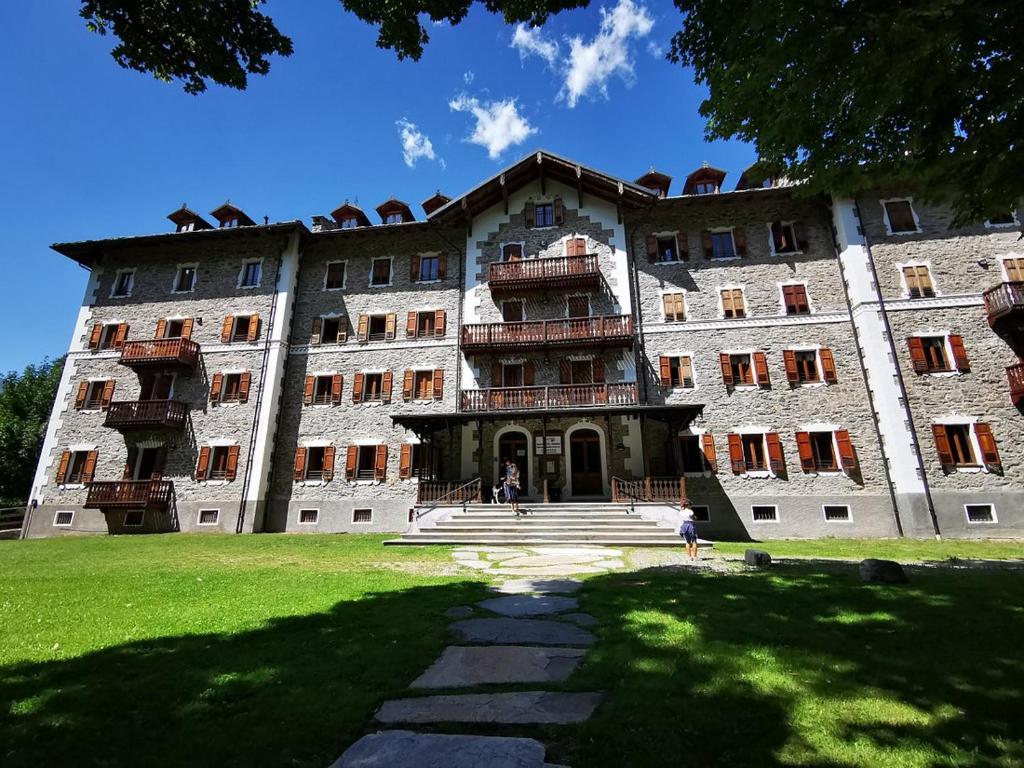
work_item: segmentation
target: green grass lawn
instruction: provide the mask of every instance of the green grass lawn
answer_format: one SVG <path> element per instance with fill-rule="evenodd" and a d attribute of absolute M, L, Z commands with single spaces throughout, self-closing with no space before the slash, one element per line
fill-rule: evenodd
<path fill-rule="evenodd" d="M 407 694 L 405 688 L 440 652 L 446 641 L 445 608 L 482 599 L 485 584 L 478 572 L 456 571 L 447 548 L 382 548 L 379 536 L 167 536 L 0 542 L 0 765 L 6 767 L 74 764 L 102 766 L 327 766 L 361 734 L 373 730 L 372 713 L 383 699 Z M 767 570 L 701 574 L 668 567 L 591 576 L 581 592 L 582 607 L 597 616 L 599 641 L 565 689 L 606 691 L 608 699 L 588 724 L 564 728 L 508 729 L 509 734 L 534 735 L 549 745 L 549 761 L 579 768 L 665 766 L 1024 766 L 1024 572 L 914 568 L 909 586 L 862 586 L 851 563 L 792 562 Z M 764 546 L 775 555 L 945 559 L 949 551 L 933 542 L 833 542 L 772 542 Z M 996 543 L 951 550 L 962 558 L 1013 557 Z"/>
<path fill-rule="evenodd" d="M 727 555 L 742 555 L 746 549 L 751 547 L 768 550 L 774 557 L 861 559 L 872 557 L 881 557 L 902 562 L 959 560 L 995 560 L 1024 559 L 1024 542 L 1017 540 L 981 540 L 945 539 L 938 541 L 931 539 L 839 539 L 826 538 L 810 540 L 771 540 L 753 543 L 747 542 L 714 542 L 714 551 Z"/>

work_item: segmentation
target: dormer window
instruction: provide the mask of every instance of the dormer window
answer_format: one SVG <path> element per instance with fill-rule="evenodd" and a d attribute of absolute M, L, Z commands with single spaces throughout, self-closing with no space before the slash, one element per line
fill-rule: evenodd
<path fill-rule="evenodd" d="M 253 226 L 255 223 L 246 213 L 236 206 L 226 201 L 225 203 L 210 213 L 218 222 L 219 228 L 236 228 L 242 226 Z"/>
<path fill-rule="evenodd" d="M 718 190 L 717 186 L 712 182 L 698 182 L 695 186 L 695 194 L 701 195 L 708 194 L 715 194 Z"/>
<path fill-rule="evenodd" d="M 341 229 L 355 229 L 358 225 L 358 221 L 356 217 L 346 217 L 341 220 Z"/>
<path fill-rule="evenodd" d="M 386 224 L 395 224 L 402 223 L 403 218 L 401 213 L 391 213 L 386 216 L 384 222 Z"/>
<path fill-rule="evenodd" d="M 221 228 L 236 228 L 238 225 L 238 218 L 232 218 L 228 219 L 221 223 Z"/>
<path fill-rule="evenodd" d="M 194 231 L 195 227 L 195 222 L 184 222 L 186 223 L 179 224 L 177 230 L 179 232 L 189 232 Z"/>

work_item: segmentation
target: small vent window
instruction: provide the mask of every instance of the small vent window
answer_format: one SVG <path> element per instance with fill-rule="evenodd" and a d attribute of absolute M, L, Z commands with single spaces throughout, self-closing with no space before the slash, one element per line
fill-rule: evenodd
<path fill-rule="evenodd" d="M 372 523 L 372 509 L 353 509 L 353 523 Z"/>
<path fill-rule="evenodd" d="M 847 522 L 851 521 L 851 515 L 849 506 L 845 505 L 825 505 L 823 509 L 826 522 Z"/>
<path fill-rule="evenodd" d="M 318 523 L 319 509 L 302 509 L 299 513 L 299 518 L 298 522 L 301 524 L 314 524 Z"/>
<path fill-rule="evenodd" d="M 773 505 L 753 505 L 752 512 L 753 521 L 758 522 L 774 522 L 778 521 L 777 507 Z"/>
<path fill-rule="evenodd" d="M 198 525 L 217 525 L 219 518 L 219 509 L 205 509 L 199 511 Z"/>
<path fill-rule="evenodd" d="M 965 506 L 967 519 L 969 523 L 996 523 L 996 518 L 993 504 L 969 504 Z"/>
<path fill-rule="evenodd" d="M 74 517 L 74 511 L 57 511 L 54 518 L 53 525 L 57 527 L 68 527 L 72 525 Z"/>

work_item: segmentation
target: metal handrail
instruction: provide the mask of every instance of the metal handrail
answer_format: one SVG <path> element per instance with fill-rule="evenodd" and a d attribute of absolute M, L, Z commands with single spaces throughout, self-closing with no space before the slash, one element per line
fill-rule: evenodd
<path fill-rule="evenodd" d="M 416 516 L 418 518 L 423 514 L 437 506 L 441 506 L 444 500 L 449 498 L 460 491 L 473 485 L 482 483 L 482 478 L 478 476 L 450 490 L 438 498 L 433 500 L 421 509 Z M 462 502 L 462 509 L 465 513 L 468 502 L 465 494 L 463 495 Z"/>

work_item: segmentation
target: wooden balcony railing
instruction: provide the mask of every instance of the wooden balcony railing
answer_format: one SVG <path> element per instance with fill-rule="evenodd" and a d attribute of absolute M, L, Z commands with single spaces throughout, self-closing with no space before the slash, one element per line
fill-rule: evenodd
<path fill-rule="evenodd" d="M 550 386 L 494 388 L 461 391 L 460 409 L 465 412 L 475 412 L 541 410 L 580 407 L 616 405 L 634 405 L 638 403 L 638 394 L 636 383 L 562 385 Z"/>
<path fill-rule="evenodd" d="M 1024 282 L 1005 282 L 985 291 L 983 295 L 989 323 L 993 325 L 1001 318 L 1014 312 L 1024 313 Z"/>
<path fill-rule="evenodd" d="M 593 287 L 600 283 L 600 272 L 596 253 L 563 257 L 530 259 L 502 262 L 493 262 L 489 265 L 488 282 L 491 290 L 518 290 L 527 289 Z"/>
<path fill-rule="evenodd" d="M 194 369 L 198 363 L 200 352 L 200 345 L 190 339 L 180 338 L 125 342 L 120 359 L 121 364 L 134 368 L 149 367 L 180 367 Z"/>
<path fill-rule="evenodd" d="M 104 510 L 111 509 L 158 509 L 167 510 L 174 493 L 173 482 L 155 477 L 149 480 L 96 481 L 89 483 L 85 507 Z"/>
<path fill-rule="evenodd" d="M 1006 371 L 1009 385 L 1011 401 L 1018 406 L 1024 404 L 1024 361 L 1011 366 L 1007 367 Z"/>
<path fill-rule="evenodd" d="M 173 400 L 148 400 L 146 401 L 116 401 L 111 403 L 107 411 L 104 426 L 124 431 L 134 429 L 158 428 L 162 427 L 179 428 L 186 424 L 188 417 L 188 407 L 186 403 Z"/>
<path fill-rule="evenodd" d="M 633 341 L 633 324 L 631 315 L 614 315 L 552 320 L 463 325 L 461 335 L 462 347 L 467 350 L 507 349 L 512 348 L 599 347 L 631 346 Z"/>
<path fill-rule="evenodd" d="M 612 501 L 616 503 L 628 503 L 632 501 L 651 502 L 663 501 L 681 505 L 686 499 L 684 477 L 653 477 L 647 476 L 641 479 L 625 479 L 617 477 L 612 477 Z"/>
<path fill-rule="evenodd" d="M 420 480 L 417 487 L 417 504 L 445 504 L 458 505 L 466 503 L 480 503 L 482 499 L 482 482 L 480 478 L 467 481 L 432 481 Z"/>

